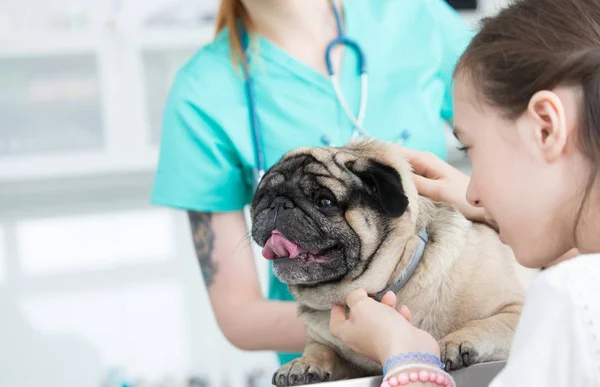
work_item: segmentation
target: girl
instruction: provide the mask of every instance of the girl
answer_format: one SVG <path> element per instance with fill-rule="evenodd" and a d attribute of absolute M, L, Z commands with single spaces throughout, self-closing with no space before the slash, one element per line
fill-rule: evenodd
<path fill-rule="evenodd" d="M 353 124 L 345 114 L 329 79 L 325 59 L 325 47 L 339 35 L 338 27 L 363 50 L 369 77 L 368 90 L 362 90 L 355 51 L 334 49 L 331 59 L 351 112 L 357 115 L 361 93 L 367 97 L 364 127 L 373 137 L 394 142 L 408 132 L 404 146 L 433 152 L 442 158 L 446 156 L 444 121 L 452 117 L 451 77 L 455 62 L 472 36 L 458 15 L 442 0 L 399 1 L 395 0 L 241 0 L 222 0 L 217 23 L 218 33 L 213 42 L 200 49 L 177 74 L 165 109 L 159 162 L 152 199 L 153 203 L 188 211 L 197 255 L 216 320 L 225 337 L 237 347 L 248 350 L 278 350 L 282 363 L 292 359 L 304 346 L 304 329 L 296 314 L 296 306 L 286 287 L 270 271 L 268 300 L 261 292 L 250 246 L 239 242 L 248 236 L 243 209 L 252 197 L 253 171 L 257 169 L 243 69 L 242 42 L 248 37 L 249 70 L 253 88 L 253 99 L 264 151 L 266 169 L 287 151 L 300 146 L 323 145 L 325 136 L 336 145 L 344 145 L 352 136 Z M 332 7 L 341 15 L 339 27 Z"/>
<path fill-rule="evenodd" d="M 485 221 L 499 230 L 500 238 L 512 248 L 519 262 L 529 268 L 543 268 L 573 247 L 583 253 L 542 271 L 530 289 L 506 367 L 492 382 L 491 386 L 600 386 L 600 246 L 599 226 L 600 184 L 597 178 L 600 164 L 600 2 L 593 0 L 521 0 L 482 23 L 482 27 L 456 66 L 454 94 L 456 135 L 464 146 L 473 168 L 470 181 L 434 156 L 407 151 L 409 159 L 420 176 L 414 176 L 420 193 L 438 200 L 448 200 L 461 209 L 465 215 L 476 221 Z M 351 311 L 347 319 L 343 307 L 334 308 L 331 317 L 331 332 L 356 351 L 387 364 L 383 385 L 453 385 L 451 377 L 431 362 L 416 361 L 415 351 L 440 357 L 445 352 L 429 334 L 412 326 L 410 313 L 404 306 L 397 313 L 395 296 L 389 293 L 384 303 L 376 303 L 360 288 L 348 296 L 347 303 Z"/>

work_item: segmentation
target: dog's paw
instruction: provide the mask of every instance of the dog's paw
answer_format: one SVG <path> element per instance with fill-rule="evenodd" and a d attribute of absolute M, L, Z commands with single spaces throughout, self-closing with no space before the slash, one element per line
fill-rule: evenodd
<path fill-rule="evenodd" d="M 441 354 L 441 359 L 445 366 L 446 371 L 454 371 L 480 362 L 480 357 L 475 345 L 471 342 L 460 335 L 454 335 L 450 334 L 439 342 Z"/>
<path fill-rule="evenodd" d="M 332 370 L 326 369 L 321 365 L 313 364 L 303 358 L 298 358 L 284 365 L 273 375 L 272 384 L 278 387 L 294 386 L 308 384 L 326 382 L 330 380 L 332 372 Z"/>

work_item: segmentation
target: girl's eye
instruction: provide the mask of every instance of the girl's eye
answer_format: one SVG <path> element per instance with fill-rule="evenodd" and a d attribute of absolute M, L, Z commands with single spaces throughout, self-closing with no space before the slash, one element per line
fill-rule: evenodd
<path fill-rule="evenodd" d="M 457 149 L 465 154 L 467 154 L 467 153 L 469 149 L 469 147 L 465 146 L 458 146 Z"/>

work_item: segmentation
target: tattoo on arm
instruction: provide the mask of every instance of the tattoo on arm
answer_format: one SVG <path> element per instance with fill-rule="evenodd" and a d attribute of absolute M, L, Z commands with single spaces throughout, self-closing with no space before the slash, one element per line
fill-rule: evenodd
<path fill-rule="evenodd" d="M 211 226 L 211 222 L 212 214 L 189 211 L 188 214 L 197 257 L 199 262 L 205 285 L 208 289 L 212 285 L 214 276 L 217 271 L 217 264 L 213 261 L 212 256 L 214 248 L 214 232 Z"/>

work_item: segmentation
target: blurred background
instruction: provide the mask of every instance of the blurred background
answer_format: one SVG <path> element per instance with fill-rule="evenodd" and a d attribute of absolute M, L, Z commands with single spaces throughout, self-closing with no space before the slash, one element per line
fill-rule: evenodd
<path fill-rule="evenodd" d="M 268 386 L 277 363 L 273 353 L 243 352 L 231 346 L 221 334 L 213 318 L 192 245 L 186 216 L 179 212 L 150 206 L 149 199 L 156 162 L 162 107 L 175 71 L 203 44 L 211 40 L 218 0 L 0 0 L 0 386 L 5 387 Z M 475 25 L 480 16 L 493 14 L 504 0 L 480 0 L 473 10 L 474 0 L 460 0 L 453 2 L 467 22 Z M 468 163 L 455 151 L 449 135 L 450 161 L 468 171 Z M 256 260 L 266 287 L 265 260 Z"/>

